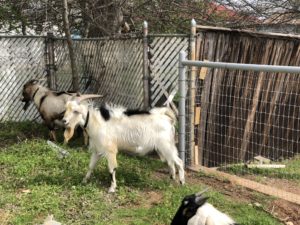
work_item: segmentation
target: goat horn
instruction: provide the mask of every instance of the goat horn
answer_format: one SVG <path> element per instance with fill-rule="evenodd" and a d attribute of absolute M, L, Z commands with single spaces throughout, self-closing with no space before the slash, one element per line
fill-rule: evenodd
<path fill-rule="evenodd" d="M 201 196 L 201 195 L 209 190 L 209 187 L 206 188 L 202 191 L 195 194 L 195 196 Z"/>
<path fill-rule="evenodd" d="M 102 95 L 90 94 L 87 94 L 83 95 L 76 97 L 76 99 L 79 103 L 80 102 L 87 99 L 94 98 L 101 98 L 104 96 Z"/>

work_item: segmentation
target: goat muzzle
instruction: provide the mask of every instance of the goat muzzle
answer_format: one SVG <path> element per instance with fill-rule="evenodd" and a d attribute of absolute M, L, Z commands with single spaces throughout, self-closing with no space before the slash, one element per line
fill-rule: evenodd
<path fill-rule="evenodd" d="M 31 101 L 29 101 L 22 99 L 22 102 L 25 102 L 25 105 L 23 106 L 23 110 L 26 111 L 30 105 L 31 103 Z"/>
<path fill-rule="evenodd" d="M 67 127 L 69 123 L 68 121 L 67 123 L 67 120 L 63 118 L 62 120 L 61 120 L 63 124 Z"/>

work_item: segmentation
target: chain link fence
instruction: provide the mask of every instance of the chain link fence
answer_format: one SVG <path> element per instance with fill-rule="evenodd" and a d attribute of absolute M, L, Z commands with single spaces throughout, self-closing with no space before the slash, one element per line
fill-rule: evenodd
<path fill-rule="evenodd" d="M 14 120 L 15 121 L 32 120 L 37 117 L 38 114 L 36 109 L 31 106 L 25 113 L 22 109 L 24 104 L 20 101 L 21 97 L 21 93 L 23 86 L 28 80 L 39 77 L 44 77 L 46 74 L 45 68 L 46 68 L 44 56 L 45 56 L 45 37 L 6 37 L 2 36 L 0 39 L 0 99 L 1 102 L 0 107 L 0 121 Z"/>
<path fill-rule="evenodd" d="M 142 108 L 145 104 L 144 94 L 145 90 L 143 68 L 146 64 L 149 75 L 149 101 L 151 107 L 163 105 L 169 97 L 176 96 L 178 79 L 177 74 L 177 56 L 180 50 L 188 50 L 188 35 L 183 35 L 147 35 L 146 49 L 148 62 L 144 62 L 143 54 L 144 50 L 143 36 L 112 38 L 73 39 L 77 69 L 79 76 L 79 88 L 81 93 L 95 93 L 104 95 L 103 101 L 131 108 Z M 22 110 L 24 104 L 20 101 L 23 85 L 31 79 L 44 79 L 41 83 L 46 86 L 48 85 L 52 90 L 65 91 L 72 90 L 72 74 L 67 43 L 65 38 L 57 38 L 50 34 L 48 36 L 34 37 L 8 37 L 4 36 L 0 38 L 1 48 L 0 58 L 1 62 L 0 81 L 1 92 L 0 121 L 20 121 L 37 119 L 41 121 L 33 103 L 26 112 Z M 172 108 L 177 111 L 176 104 L 171 103 Z"/>

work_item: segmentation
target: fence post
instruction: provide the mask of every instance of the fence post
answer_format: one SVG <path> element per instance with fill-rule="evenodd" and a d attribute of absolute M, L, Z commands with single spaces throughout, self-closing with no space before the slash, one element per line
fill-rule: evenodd
<path fill-rule="evenodd" d="M 179 108 L 178 110 L 179 124 L 178 140 L 179 144 L 179 155 L 185 165 L 185 143 L 186 134 L 185 136 L 186 128 L 186 113 L 185 109 L 186 105 L 186 68 L 182 63 L 182 62 L 186 57 L 186 53 L 182 50 L 179 54 L 179 64 L 178 62 L 179 68 Z"/>
<path fill-rule="evenodd" d="M 46 65 L 47 79 L 47 83 L 49 88 L 56 89 L 56 85 L 55 66 L 55 62 L 54 43 L 54 37 L 53 32 L 49 32 L 47 33 L 46 44 L 46 50 L 45 48 L 46 54 Z"/>
<path fill-rule="evenodd" d="M 195 143 L 194 126 L 194 122 L 195 114 L 194 116 L 195 104 L 195 100 L 196 92 L 195 88 L 196 72 L 196 67 L 192 65 L 191 70 L 189 82 L 189 111 L 189 141 L 188 139 L 189 145 L 189 149 L 190 158 L 189 163 L 191 166 L 195 165 L 196 160 L 195 159 Z M 190 47 L 190 60 L 195 60 L 196 58 L 195 52 L 196 52 L 195 48 L 196 48 L 195 40 L 196 32 L 196 22 L 193 18 L 191 21 Z"/>
<path fill-rule="evenodd" d="M 149 95 L 150 90 L 150 86 L 149 84 L 150 80 L 148 66 L 149 68 L 148 53 L 148 24 L 145 20 L 143 26 L 143 88 L 144 96 L 143 105 L 144 109 L 148 109 L 150 106 L 150 93 Z"/>

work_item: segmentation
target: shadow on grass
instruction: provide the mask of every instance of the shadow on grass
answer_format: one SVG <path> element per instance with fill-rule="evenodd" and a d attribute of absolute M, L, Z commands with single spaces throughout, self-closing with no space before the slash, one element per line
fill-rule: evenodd
<path fill-rule="evenodd" d="M 9 122 L 0 123 L 1 130 L 0 131 L 0 148 L 3 147 L 9 146 L 9 145 L 21 142 L 25 140 L 42 139 L 46 140 L 49 139 L 49 131 L 47 127 L 43 123 L 39 123 L 30 121 L 18 122 L 13 122 L 9 121 Z M 70 141 L 69 145 L 72 147 L 80 146 L 84 146 L 83 135 L 81 129 L 77 129 L 73 137 Z M 63 128 L 59 128 L 55 130 L 58 142 L 62 144 L 64 139 L 63 134 Z"/>
<path fill-rule="evenodd" d="M 142 190 L 151 188 L 155 189 L 159 189 L 166 185 L 175 184 L 175 181 L 171 180 L 168 174 L 163 174 L 166 176 L 157 178 L 152 176 L 153 172 L 158 171 L 163 166 L 165 166 L 167 171 L 167 165 L 163 165 L 162 163 L 155 161 L 158 159 L 151 159 L 143 157 L 138 157 L 124 156 L 123 154 L 121 161 L 122 161 L 121 165 L 117 168 L 116 173 L 117 185 L 120 187 L 125 186 L 131 188 L 137 188 Z M 68 168 L 61 168 L 62 173 L 51 174 L 51 167 L 48 172 L 38 174 L 26 181 L 26 185 L 55 185 L 62 186 L 70 188 L 73 186 L 79 186 L 86 185 L 82 183 L 82 179 L 83 179 L 86 173 L 88 168 L 88 163 L 86 167 L 81 170 L 77 170 L 72 167 L 70 171 Z M 105 162 L 99 163 L 98 167 L 94 171 L 87 185 L 91 184 L 92 185 L 96 185 L 105 189 L 109 188 L 111 181 L 111 177 L 106 165 L 107 165 L 106 159 L 100 159 Z"/>

